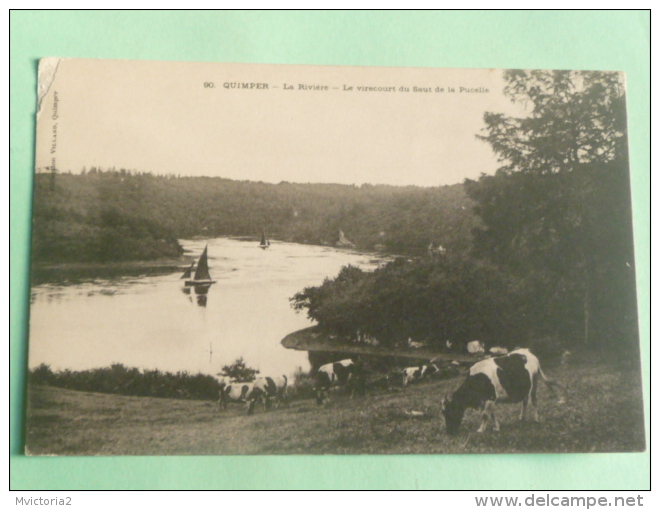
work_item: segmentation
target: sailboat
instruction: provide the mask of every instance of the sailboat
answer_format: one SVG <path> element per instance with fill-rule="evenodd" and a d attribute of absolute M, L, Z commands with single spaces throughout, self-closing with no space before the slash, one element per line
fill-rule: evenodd
<path fill-rule="evenodd" d="M 192 276 L 192 271 L 195 265 L 195 261 L 193 261 L 188 269 L 185 271 L 181 277 L 181 279 L 190 279 Z"/>
<path fill-rule="evenodd" d="M 208 244 L 204 250 L 197 263 L 197 267 L 193 279 L 185 279 L 185 286 L 209 286 L 216 282 L 211 279 L 208 266 L 208 254 L 207 256 Z M 190 277 L 193 265 L 184 273 L 183 277 L 191 278 Z"/>
<path fill-rule="evenodd" d="M 262 233 L 261 241 L 259 245 L 260 248 L 265 250 L 266 249 L 270 247 L 270 243 L 267 239 L 265 235 L 265 232 Z"/>

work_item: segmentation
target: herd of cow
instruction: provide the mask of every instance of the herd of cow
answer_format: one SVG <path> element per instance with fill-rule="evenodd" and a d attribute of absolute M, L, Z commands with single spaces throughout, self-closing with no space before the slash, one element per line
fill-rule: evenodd
<path fill-rule="evenodd" d="M 537 399 L 537 390 L 539 379 L 544 381 L 556 397 L 555 387 L 564 388 L 560 384 L 547 378 L 541 369 L 539 359 L 527 349 L 517 349 L 505 355 L 483 359 L 470 367 L 467 377 L 457 390 L 443 399 L 441 408 L 448 434 L 457 434 L 466 409 L 479 409 L 482 414 L 482 421 L 478 432 L 484 432 L 490 420 L 495 431 L 499 431 L 499 423 L 495 414 L 495 402 L 522 403 L 520 419 L 524 421 L 529 401 L 533 408 L 533 420 L 538 422 Z M 219 375 L 220 393 L 218 408 L 226 409 L 229 401 L 240 402 L 246 405 L 248 415 L 252 414 L 257 403 L 261 402 L 266 410 L 288 400 L 288 380 L 287 376 L 273 377 L 262 377 L 250 382 L 236 382 Z M 335 386 L 347 388 L 352 396 L 357 393 L 360 397 L 366 394 L 367 373 L 362 363 L 346 359 L 321 366 L 315 373 L 313 390 L 317 404 L 322 405 L 327 402 L 328 391 Z M 440 371 L 434 363 L 416 367 L 409 367 L 397 373 L 403 386 Z"/>

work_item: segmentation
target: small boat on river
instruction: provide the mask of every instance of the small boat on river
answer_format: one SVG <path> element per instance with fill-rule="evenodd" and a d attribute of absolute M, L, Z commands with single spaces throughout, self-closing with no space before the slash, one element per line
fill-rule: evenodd
<path fill-rule="evenodd" d="M 188 269 L 185 271 L 181 277 L 181 279 L 191 279 L 192 277 L 192 272 L 194 268 L 195 264 L 195 261 L 193 261 Z"/>
<path fill-rule="evenodd" d="M 186 278 L 185 283 L 186 286 L 209 286 L 215 282 L 211 278 L 208 266 L 208 253 L 207 255 L 208 244 L 197 262 L 197 266 L 193 279 L 190 278 L 194 264 L 187 269 L 182 278 Z"/>
<path fill-rule="evenodd" d="M 266 238 L 265 233 L 263 231 L 259 247 L 264 250 L 270 247 L 270 243 L 268 239 Z"/>

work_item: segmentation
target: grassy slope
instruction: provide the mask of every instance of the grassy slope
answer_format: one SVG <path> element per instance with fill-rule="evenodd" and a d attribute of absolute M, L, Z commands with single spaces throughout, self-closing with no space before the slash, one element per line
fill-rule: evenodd
<path fill-rule="evenodd" d="M 29 395 L 27 442 L 30 453 L 47 455 L 184 454 L 436 453 L 545 452 L 639 451 L 644 449 L 642 397 L 638 371 L 617 369 L 602 364 L 587 366 L 581 363 L 546 370 L 546 374 L 569 387 L 567 404 L 558 404 L 543 384 L 539 392 L 541 424 L 521 423 L 516 420 L 519 406 L 503 405 L 499 407 L 502 432 L 476 433 L 480 416 L 475 412 L 469 412 L 459 435 L 451 438 L 445 434 L 440 409 L 442 396 L 459 385 L 459 380 L 429 381 L 394 392 L 376 392 L 363 399 L 334 394 L 329 405 L 319 408 L 312 400 L 299 401 L 266 413 L 260 407 L 252 417 L 245 416 L 243 406 L 231 406 L 227 412 L 216 412 L 212 402 L 132 397 L 79 392 L 46 387 L 31 387 Z M 410 417 L 405 411 L 424 411 L 424 417 Z"/>

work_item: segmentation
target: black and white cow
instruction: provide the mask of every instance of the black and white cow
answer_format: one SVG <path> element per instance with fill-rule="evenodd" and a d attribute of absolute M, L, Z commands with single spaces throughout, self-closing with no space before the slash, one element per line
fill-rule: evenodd
<path fill-rule="evenodd" d="M 340 361 L 323 365 L 318 369 L 315 378 L 314 390 L 316 394 L 316 401 L 319 406 L 327 400 L 327 391 L 333 386 L 345 386 L 351 388 L 351 398 L 355 392 L 362 396 L 365 394 L 365 375 L 362 365 L 350 359 Z"/>
<path fill-rule="evenodd" d="M 442 411 L 445 419 L 446 429 L 449 434 L 454 434 L 458 431 L 466 409 L 482 409 L 482 422 L 478 432 L 485 432 L 489 417 L 493 420 L 494 431 L 499 431 L 499 424 L 495 415 L 495 402 L 522 403 L 520 419 L 524 419 L 530 397 L 534 411 L 534 421 L 538 421 L 538 412 L 536 408 L 536 393 L 539 378 L 543 379 L 554 394 L 553 385 L 562 388 L 560 384 L 546 378 L 541 369 L 538 359 L 527 349 L 518 349 L 504 356 L 486 359 L 475 364 L 470 368 L 469 375 L 451 397 L 444 399 Z"/>
<path fill-rule="evenodd" d="M 245 403 L 248 416 L 253 414 L 257 402 L 260 401 L 264 404 L 264 410 L 267 410 L 273 401 L 279 407 L 279 402 L 287 398 L 287 393 L 288 379 L 285 375 L 278 377 L 266 377 L 258 378 L 252 382 L 236 382 L 224 376 L 216 376 L 220 386 L 220 396 L 217 407 L 226 410 L 228 402 L 238 402 Z"/>
<path fill-rule="evenodd" d="M 264 404 L 265 408 L 269 408 L 273 402 L 278 409 L 280 402 L 287 401 L 288 397 L 288 379 L 286 375 L 284 375 L 277 377 L 266 377 L 255 380 L 255 387 L 258 387 L 264 394 Z"/>
<path fill-rule="evenodd" d="M 428 376 L 439 371 L 438 367 L 434 364 L 429 364 L 416 367 L 408 367 L 403 370 L 403 376 L 402 385 L 405 387 L 411 382 L 419 380 L 426 376 Z"/>
<path fill-rule="evenodd" d="M 242 402 L 246 404 L 248 414 L 250 414 L 250 399 L 252 398 L 254 391 L 254 382 L 240 382 L 232 381 L 224 377 L 217 377 L 220 387 L 218 405 L 218 409 L 226 410 L 228 402 Z"/>
<path fill-rule="evenodd" d="M 251 382 L 252 386 L 248 393 L 245 396 L 247 410 L 247 414 L 249 415 L 253 414 L 257 401 L 261 401 L 265 412 L 268 408 L 269 402 L 269 397 L 271 393 L 275 394 L 276 390 L 274 383 L 271 378 L 260 377 Z"/>

